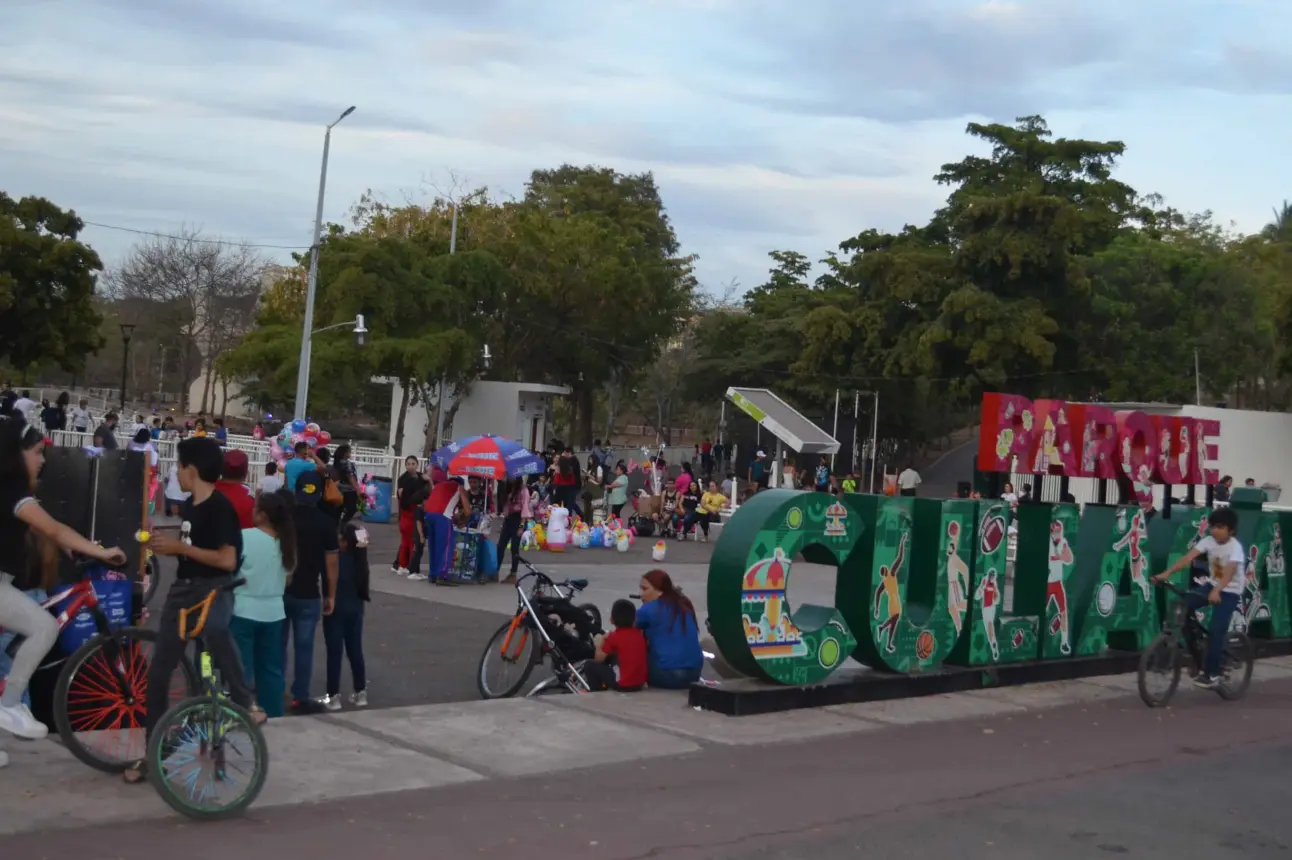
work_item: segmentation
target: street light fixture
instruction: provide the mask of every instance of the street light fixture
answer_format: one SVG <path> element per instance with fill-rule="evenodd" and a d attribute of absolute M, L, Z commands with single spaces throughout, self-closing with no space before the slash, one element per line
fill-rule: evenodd
<path fill-rule="evenodd" d="M 126 407 L 127 389 L 128 365 L 129 347 L 135 324 L 121 323 L 119 326 L 123 343 L 123 357 L 120 396 L 120 413 L 124 416 Z"/>
<path fill-rule="evenodd" d="M 350 106 L 332 123 L 326 127 L 322 159 L 307 285 L 301 348 L 295 399 L 295 417 L 302 417 L 306 414 L 310 363 L 310 352 L 314 306 L 316 293 L 319 249 L 321 234 L 331 130 L 355 110 L 355 106 Z"/>

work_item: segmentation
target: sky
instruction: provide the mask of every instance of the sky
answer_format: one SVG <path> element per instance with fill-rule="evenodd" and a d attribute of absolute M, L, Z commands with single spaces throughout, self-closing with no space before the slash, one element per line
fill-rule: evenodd
<path fill-rule="evenodd" d="M 279 263 L 310 242 L 324 129 L 348 105 L 357 110 L 333 131 L 324 218 L 339 223 L 367 189 L 394 203 L 484 184 L 500 195 L 519 196 L 531 170 L 567 162 L 653 172 L 686 253 L 698 254 L 701 284 L 715 294 L 764 282 L 770 249 L 797 250 L 816 260 L 861 230 L 924 222 L 947 196 L 931 179 L 941 165 L 984 148 L 964 135 L 966 125 L 1042 113 L 1058 136 L 1125 142 L 1119 178 L 1186 211 L 1210 210 L 1240 231 L 1257 231 L 1292 190 L 1292 50 L 1292 4 L 1284 0 L 569 0 L 277 0 L 4 0 L 0 26 L 0 191 L 46 197 L 94 223 L 83 235 L 112 266 L 144 232 L 199 228 L 208 236 L 259 243 Z"/>

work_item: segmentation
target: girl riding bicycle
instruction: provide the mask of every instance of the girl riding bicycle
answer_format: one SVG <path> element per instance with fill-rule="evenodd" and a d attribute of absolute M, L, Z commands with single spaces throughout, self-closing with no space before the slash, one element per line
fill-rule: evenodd
<path fill-rule="evenodd" d="M 0 627 L 25 637 L 14 656 L 13 663 L 0 698 L 0 728 L 24 739 L 43 739 L 49 732 L 23 703 L 23 696 L 38 664 L 55 643 L 59 629 L 56 620 L 23 592 L 52 585 L 57 569 L 57 553 L 47 552 L 50 544 L 114 565 L 125 564 L 125 555 L 119 548 L 102 548 L 52 518 L 34 498 L 37 479 L 43 465 L 45 440 L 39 431 L 19 418 L 0 418 Z M 0 767 L 8 760 L 0 752 Z"/>

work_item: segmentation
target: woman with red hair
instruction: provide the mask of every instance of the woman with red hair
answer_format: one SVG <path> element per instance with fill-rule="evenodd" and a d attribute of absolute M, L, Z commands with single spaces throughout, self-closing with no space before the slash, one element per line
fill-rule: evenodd
<path fill-rule="evenodd" d="M 698 622 L 693 604 L 672 581 L 666 571 L 655 569 L 645 574 L 640 581 L 640 592 L 643 606 L 637 611 L 636 624 L 646 636 L 648 648 L 648 684 L 652 687 L 666 689 L 684 689 L 700 679 L 703 662 L 703 654 L 699 641 Z"/>

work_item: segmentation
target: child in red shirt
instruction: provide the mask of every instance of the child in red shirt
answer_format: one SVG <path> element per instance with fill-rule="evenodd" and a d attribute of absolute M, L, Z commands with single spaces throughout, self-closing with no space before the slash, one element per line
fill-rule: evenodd
<path fill-rule="evenodd" d="M 643 632 L 635 627 L 635 606 L 627 600 L 616 600 L 611 609 L 611 621 L 615 628 L 609 635 L 600 635 L 595 638 L 596 650 L 595 660 L 584 663 L 584 672 L 592 691 L 615 690 L 622 692 L 634 692 L 643 689 L 647 682 L 647 644 Z M 619 668 L 616 679 L 615 664 Z"/>

